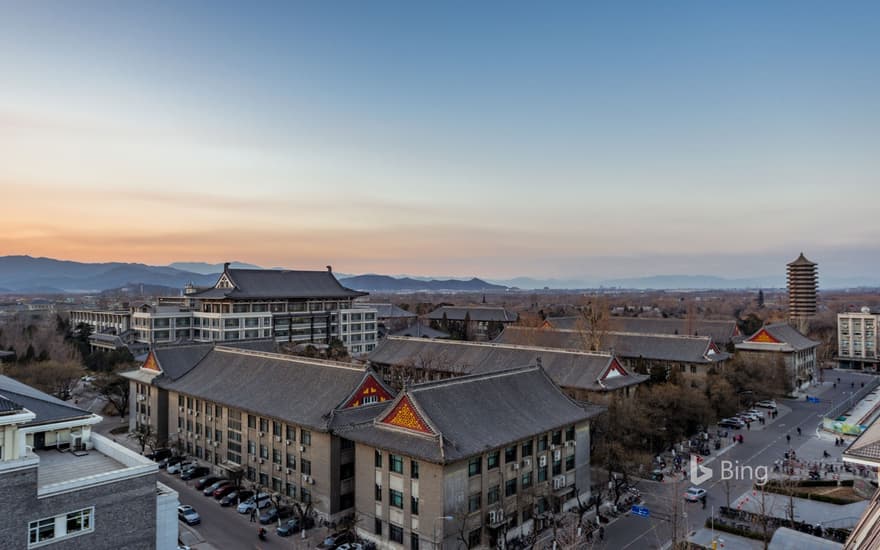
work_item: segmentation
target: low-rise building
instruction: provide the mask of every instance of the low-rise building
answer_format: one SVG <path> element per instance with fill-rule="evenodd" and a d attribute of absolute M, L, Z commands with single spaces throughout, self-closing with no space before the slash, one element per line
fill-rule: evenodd
<path fill-rule="evenodd" d="M 681 378 L 694 385 L 703 385 L 710 373 L 721 371 L 730 355 L 717 347 L 710 337 L 612 332 L 600 332 L 596 337 L 599 349 L 612 354 L 627 369 L 635 373 L 647 374 L 656 369 L 661 369 L 669 375 L 673 372 L 680 374 Z M 501 343 L 536 346 L 550 348 L 576 350 L 587 350 L 593 343 L 590 335 L 579 330 L 565 330 L 514 326 L 508 328 L 494 341 Z"/>
<path fill-rule="evenodd" d="M 880 312 L 874 311 L 867 307 L 863 307 L 857 312 L 846 312 L 838 314 L 838 363 L 841 368 L 866 369 L 876 371 L 880 358 L 878 358 L 878 346 L 880 346 L 880 337 L 877 330 L 880 319 Z"/>
<path fill-rule="evenodd" d="M 609 353 L 589 352 L 521 345 L 396 337 L 386 337 L 367 358 L 370 363 L 390 386 L 398 390 L 407 384 L 466 375 L 491 373 L 518 367 L 540 364 L 555 383 L 574 400 L 608 404 L 613 396 L 633 396 L 638 385 L 647 380 L 649 376 L 632 373 Z"/>
<path fill-rule="evenodd" d="M 429 313 L 427 317 L 433 328 L 445 331 L 462 340 L 472 340 L 481 341 L 492 340 L 507 326 L 518 321 L 518 314 L 500 307 L 483 306 L 442 306 Z"/>
<path fill-rule="evenodd" d="M 102 418 L 4 376 L 0 376 L 0 512 L 4 518 L 0 525 L 0 544 L 5 550 L 28 549 L 46 546 L 59 549 L 89 548 L 97 550 L 173 548 L 177 542 L 177 493 L 157 482 L 158 465 L 93 432 L 92 427 Z"/>
<path fill-rule="evenodd" d="M 709 336 L 716 345 L 723 347 L 742 339 L 742 335 L 735 320 L 680 319 L 674 318 L 652 318 L 612 316 L 603 320 L 603 330 L 614 332 L 690 336 Z M 548 317 L 542 325 L 546 328 L 570 330 L 589 330 L 589 322 L 582 316 L 569 316 L 565 317 Z"/>
<path fill-rule="evenodd" d="M 852 442 L 842 455 L 843 461 L 861 470 L 871 472 L 875 487 L 880 478 L 877 474 L 880 470 L 880 422 L 875 421 L 861 435 Z M 844 546 L 844 550 L 862 550 L 880 548 L 880 488 L 874 492 L 865 511 L 856 525 L 853 529 Z"/>
<path fill-rule="evenodd" d="M 361 520 L 356 528 L 361 536 L 377 543 L 380 548 L 426 548 L 497 547 L 502 539 L 510 540 L 550 522 L 554 514 L 564 511 L 590 499 L 590 421 L 604 408 L 575 402 L 563 394 L 539 366 L 423 383 L 408 387 L 391 402 L 341 412 L 335 420 L 337 431 L 356 443 L 356 510 Z"/>
<path fill-rule="evenodd" d="M 376 316 L 378 324 L 379 336 L 384 337 L 385 335 L 407 327 L 415 322 L 419 318 L 416 314 L 390 303 L 382 303 L 354 302 L 354 307 L 376 311 Z"/>
<path fill-rule="evenodd" d="M 778 361 L 784 363 L 791 388 L 795 390 L 806 388 L 817 376 L 816 354 L 819 343 L 808 338 L 791 326 L 785 323 L 775 323 L 764 326 L 741 342 L 735 345 L 737 354 L 746 360 L 753 360 L 768 364 Z"/>

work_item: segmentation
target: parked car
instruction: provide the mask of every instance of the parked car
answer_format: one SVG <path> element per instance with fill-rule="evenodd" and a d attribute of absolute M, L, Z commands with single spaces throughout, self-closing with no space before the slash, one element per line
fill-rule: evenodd
<path fill-rule="evenodd" d="M 204 488 L 202 492 L 204 496 L 212 496 L 215 490 L 223 486 L 230 485 L 233 483 L 226 479 L 222 479 L 217 481 L 212 484 Z"/>
<path fill-rule="evenodd" d="M 235 485 L 231 484 L 221 486 L 213 491 L 212 496 L 217 500 L 219 500 L 230 493 L 235 492 Z"/>
<path fill-rule="evenodd" d="M 198 513 L 192 506 L 186 505 L 182 505 L 178 507 L 178 514 L 179 520 L 183 521 L 189 525 L 195 525 L 200 523 L 201 519 Z"/>
<path fill-rule="evenodd" d="M 298 518 L 290 519 L 282 524 L 280 527 L 276 528 L 276 532 L 280 537 L 288 536 L 300 532 L 303 524 L 307 530 L 314 527 L 314 520 L 308 516 L 303 522 Z"/>
<path fill-rule="evenodd" d="M 277 520 L 290 518 L 293 514 L 293 508 L 285 507 L 278 508 L 273 507 L 266 509 L 260 516 L 258 521 L 262 524 L 268 524 Z"/>
<path fill-rule="evenodd" d="M 765 416 L 764 412 L 757 409 L 749 409 L 747 412 L 750 414 L 754 415 L 760 419 L 765 417 L 763 416 Z"/>
<path fill-rule="evenodd" d="M 749 423 L 753 422 L 758 421 L 758 417 L 757 416 L 747 412 L 741 412 L 737 414 L 737 417 L 743 420 L 744 422 Z"/>
<path fill-rule="evenodd" d="M 723 427 L 735 429 L 740 429 L 744 427 L 745 423 L 741 420 L 737 418 L 725 418 L 718 422 L 718 426 Z"/>
<path fill-rule="evenodd" d="M 183 471 L 180 476 L 182 480 L 189 480 L 199 478 L 200 476 L 204 476 L 210 473 L 209 468 L 201 466 L 195 466 Z"/>
<path fill-rule="evenodd" d="M 755 405 L 756 407 L 769 409 L 774 410 L 778 407 L 774 400 L 764 400 L 762 401 L 758 401 Z"/>
<path fill-rule="evenodd" d="M 271 504 L 270 495 L 266 493 L 260 493 L 259 495 L 253 496 L 242 502 L 237 506 L 237 511 L 242 514 L 248 513 L 254 509 L 262 509 Z"/>
<path fill-rule="evenodd" d="M 346 543 L 336 547 L 336 550 L 364 550 L 364 545 L 358 542 L 354 542 L 352 543 Z"/>
<path fill-rule="evenodd" d="M 352 542 L 352 538 L 350 532 L 339 532 L 331 535 L 325 538 L 319 546 L 319 548 L 336 548 L 341 545 Z"/>
<path fill-rule="evenodd" d="M 696 502 L 707 495 L 707 490 L 697 487 L 691 487 L 685 492 L 684 497 L 688 502 Z"/>
<path fill-rule="evenodd" d="M 145 457 L 149 459 L 157 462 L 164 459 L 172 457 L 172 450 L 167 448 L 163 448 L 161 449 L 156 449 L 151 452 L 144 455 Z"/>
<path fill-rule="evenodd" d="M 184 470 L 194 466 L 196 464 L 191 461 L 183 460 L 172 464 L 167 465 L 167 472 L 170 474 L 179 474 Z"/>
<path fill-rule="evenodd" d="M 234 491 L 228 494 L 221 499 L 220 500 L 220 505 L 224 507 L 235 505 L 239 504 L 239 498 L 241 501 L 245 501 L 254 495 L 252 491 L 244 490 L 239 491 Z"/>
<path fill-rule="evenodd" d="M 158 463 L 159 468 L 162 469 L 166 468 L 170 465 L 178 464 L 184 460 L 183 457 L 177 456 L 173 456 L 168 458 L 160 460 Z"/>
<path fill-rule="evenodd" d="M 196 480 L 195 487 L 198 490 L 204 490 L 208 486 L 218 481 L 226 479 L 221 476 L 211 475 Z"/>

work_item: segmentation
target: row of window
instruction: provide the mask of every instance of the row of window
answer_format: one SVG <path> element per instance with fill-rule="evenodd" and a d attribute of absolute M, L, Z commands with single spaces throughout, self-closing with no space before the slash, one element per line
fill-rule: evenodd
<path fill-rule="evenodd" d="M 94 531 L 94 506 L 69 513 L 29 522 L 28 548 L 39 546 L 62 539 Z"/>
<path fill-rule="evenodd" d="M 519 445 L 514 444 L 504 449 L 504 457 L 505 463 L 512 463 L 518 460 L 517 452 L 520 448 L 522 458 L 531 457 L 533 454 L 533 441 L 529 440 Z M 551 444 L 557 446 L 562 445 L 563 441 L 563 434 L 562 430 L 553 431 L 549 438 L 546 433 L 538 438 L 538 452 L 543 452 L 547 450 Z M 479 475 L 482 471 L 483 456 L 473 457 L 469 462 L 468 469 L 469 476 Z M 496 450 L 486 455 L 486 466 L 487 470 L 491 470 L 500 466 L 500 460 L 501 450 Z M 575 437 L 575 426 L 570 426 L 565 431 L 565 441 L 574 441 Z"/>
<path fill-rule="evenodd" d="M 389 471 L 400 474 L 404 474 L 404 459 L 402 456 L 388 453 L 388 457 Z M 413 479 L 419 479 L 419 462 L 410 459 L 410 477 Z M 383 452 L 379 450 L 376 450 L 374 459 L 376 468 L 383 469 Z"/>

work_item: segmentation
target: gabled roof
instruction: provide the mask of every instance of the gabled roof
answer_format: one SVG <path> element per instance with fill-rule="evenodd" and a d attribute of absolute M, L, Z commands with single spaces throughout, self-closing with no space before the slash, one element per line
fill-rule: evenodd
<path fill-rule="evenodd" d="M 808 260 L 802 251 L 798 257 L 798 258 L 787 264 L 789 266 L 816 266 L 817 264 Z"/>
<path fill-rule="evenodd" d="M 540 367 L 527 367 L 488 374 L 466 376 L 414 385 L 405 390 L 389 405 L 378 409 L 371 422 L 362 417 L 359 424 L 354 422 L 345 430 L 345 437 L 369 445 L 437 463 L 453 463 L 549 431 L 559 429 L 588 420 L 604 411 L 603 407 L 578 404 L 561 392 Z"/>
<path fill-rule="evenodd" d="M 418 316 L 416 314 L 403 309 L 393 304 L 387 303 L 374 303 L 358 302 L 352 305 L 357 308 L 374 309 L 377 311 L 377 319 L 393 319 L 414 318 Z"/>
<path fill-rule="evenodd" d="M 712 363 L 728 359 L 730 355 L 724 352 L 711 353 L 713 341 L 708 337 L 702 337 L 614 332 L 606 332 L 601 335 L 600 347 L 607 352 L 613 350 L 614 355 L 625 358 L 642 358 L 652 360 L 675 361 L 691 363 Z M 582 350 L 586 347 L 585 334 L 580 331 L 545 329 L 526 327 L 508 326 L 495 341 L 501 343 L 522 344 L 561 349 Z"/>
<path fill-rule="evenodd" d="M 74 419 L 87 418 L 93 416 L 90 412 L 79 408 L 59 399 L 6 376 L 0 375 L 0 395 L 9 401 L 34 413 L 37 417 L 32 421 L 22 425 L 29 426 Z"/>
<path fill-rule="evenodd" d="M 263 415 L 281 419 L 324 432 L 329 428 L 332 410 L 339 408 L 365 378 L 365 368 L 349 364 L 216 346 L 201 359 L 196 366 L 176 380 L 157 379 L 156 384 L 163 388 Z"/>
<path fill-rule="evenodd" d="M 735 320 L 718 320 L 663 318 L 617 317 L 609 317 L 605 322 L 607 331 L 649 334 L 680 335 L 685 336 L 709 336 L 716 343 L 724 345 L 732 341 L 740 334 Z M 566 317 L 549 317 L 545 321 L 549 328 L 569 330 L 589 330 L 589 322 L 582 317 L 574 316 Z"/>
<path fill-rule="evenodd" d="M 197 344 L 156 348 L 152 351 L 143 368 L 150 368 L 152 358 L 164 376 L 171 380 L 176 380 L 183 376 L 198 364 L 215 346 L 211 343 Z"/>
<path fill-rule="evenodd" d="M 223 288 L 219 286 L 188 295 L 192 298 L 268 299 L 273 298 L 352 298 L 368 294 L 343 287 L 330 271 L 310 271 L 243 269 L 235 269 L 227 267 L 221 275 L 217 285 L 222 281 L 227 280 L 232 284 L 232 288 Z"/>
<path fill-rule="evenodd" d="M 628 372 L 609 354 L 597 353 L 532 346 L 396 337 L 387 337 L 367 356 L 370 363 L 385 365 L 410 365 L 414 367 L 465 375 L 490 373 L 533 365 L 540 361 L 547 374 L 561 387 L 591 391 L 603 391 L 611 388 L 603 382 L 612 370 L 619 375 L 610 385 L 618 387 L 640 383 L 649 377 Z M 616 378 L 613 374 L 607 379 Z"/>
<path fill-rule="evenodd" d="M 736 344 L 736 349 L 753 350 L 774 350 L 786 352 L 799 351 L 817 347 L 819 343 L 808 338 L 786 323 L 777 323 L 764 326 L 742 342 Z"/>
<path fill-rule="evenodd" d="M 0 415 L 22 410 L 24 408 L 22 406 L 5 397 L 0 394 Z"/>
<path fill-rule="evenodd" d="M 443 331 L 434 329 L 417 321 L 411 325 L 389 334 L 389 336 L 415 337 L 419 338 L 440 339 L 445 339 L 450 337 L 450 335 Z"/>
<path fill-rule="evenodd" d="M 451 306 L 441 306 L 428 314 L 427 318 L 431 320 L 442 320 L 445 314 L 447 320 L 462 321 L 468 316 L 471 321 L 480 321 L 487 322 L 491 321 L 507 323 L 517 321 L 518 315 L 501 307 L 479 306 L 469 306 L 465 307 Z"/>

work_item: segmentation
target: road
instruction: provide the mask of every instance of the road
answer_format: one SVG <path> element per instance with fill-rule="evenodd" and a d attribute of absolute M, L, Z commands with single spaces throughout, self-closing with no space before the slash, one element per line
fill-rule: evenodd
<path fill-rule="evenodd" d="M 766 465 L 771 472 L 774 461 L 782 458 L 788 446 L 785 435 L 791 435 L 791 447 L 796 450 L 810 439 L 814 438 L 824 412 L 850 395 L 852 382 L 858 389 L 861 382 L 869 380 L 871 376 L 853 372 L 833 370 L 825 372 L 826 384 L 809 390 L 808 394 L 821 397 L 822 402 L 818 404 L 792 400 L 780 400 L 780 404 L 790 407 L 791 411 L 778 417 L 775 422 L 761 430 L 738 431 L 744 435 L 745 442 L 730 449 L 721 459 L 732 461 L 736 464 L 754 466 Z M 671 504 L 673 498 L 679 499 L 690 483 L 664 483 L 642 482 L 639 487 L 644 495 L 645 504 L 656 517 L 644 518 L 629 515 L 623 516 L 606 528 L 606 546 L 616 550 L 639 549 L 658 549 L 668 545 L 672 538 L 671 524 L 668 518 L 671 510 L 676 508 L 686 516 L 688 532 L 702 527 L 714 508 L 727 505 L 724 483 L 718 479 L 719 474 L 716 462 L 716 471 L 711 480 L 700 485 L 708 491 L 706 510 L 698 503 L 683 503 L 679 507 Z M 734 500 L 752 487 L 751 479 L 730 481 L 730 500 Z M 841 383 L 834 389 L 829 379 L 841 378 Z M 799 426 L 803 432 L 799 437 L 796 431 Z"/>

